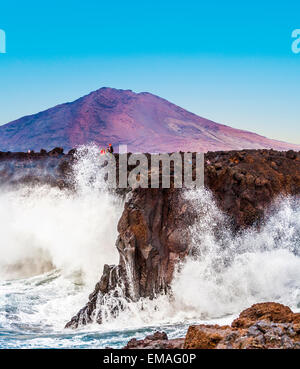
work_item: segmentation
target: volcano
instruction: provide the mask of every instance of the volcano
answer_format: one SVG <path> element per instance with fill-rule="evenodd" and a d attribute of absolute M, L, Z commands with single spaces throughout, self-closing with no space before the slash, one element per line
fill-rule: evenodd
<path fill-rule="evenodd" d="M 57 146 L 68 150 L 82 144 L 95 143 L 101 147 L 105 147 L 111 142 L 117 150 L 118 144 L 126 144 L 130 152 L 158 152 L 191 151 L 205 152 L 209 151 L 272 148 L 278 150 L 300 150 L 300 146 L 270 139 L 250 132 L 232 128 L 212 121 L 196 115 L 162 98 L 147 92 L 135 93 L 130 90 L 122 90 L 104 87 L 72 102 L 62 104 L 36 114 L 30 115 L 0 126 L 0 151 L 27 151 L 28 149 L 37 151 L 42 148 L 49 150 Z"/>

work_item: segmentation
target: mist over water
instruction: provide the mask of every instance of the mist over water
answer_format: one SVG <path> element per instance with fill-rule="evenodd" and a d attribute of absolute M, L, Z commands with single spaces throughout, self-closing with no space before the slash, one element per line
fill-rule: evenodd
<path fill-rule="evenodd" d="M 107 191 L 97 156 L 98 152 L 96 147 L 92 146 L 88 148 L 81 148 L 78 153 L 78 161 L 74 166 L 74 175 L 70 180 L 75 184 L 75 191 L 67 189 L 63 190 L 45 185 L 32 187 L 24 186 L 15 190 L 11 190 L 7 187 L 0 192 L 0 224 L 1 236 L 0 259 L 0 275 L 4 278 L 26 277 L 31 276 L 54 269 L 58 269 L 65 274 L 76 272 L 82 274 L 85 283 L 95 283 L 102 271 L 104 263 L 118 263 L 118 254 L 114 246 L 117 234 L 116 226 L 122 211 L 122 201 Z"/>
<path fill-rule="evenodd" d="M 260 230 L 254 228 L 246 230 L 237 235 L 232 234 L 229 220 L 218 208 L 210 193 L 202 190 L 186 192 L 186 197 L 198 211 L 198 218 L 191 228 L 192 238 L 192 254 L 180 267 L 173 284 L 174 298 L 180 310 L 185 310 L 188 316 L 218 317 L 230 314 L 235 314 L 257 302 L 275 301 L 288 305 L 294 309 L 299 307 L 300 299 L 300 208 L 299 200 L 291 198 L 280 199 L 274 204 L 272 213 Z"/>
<path fill-rule="evenodd" d="M 46 185 L 0 188 L 0 347 L 121 347 L 132 337 L 143 337 L 154 330 L 163 329 L 172 337 L 183 336 L 190 322 L 208 322 L 229 323 L 243 309 L 254 303 L 265 301 L 277 301 L 288 305 L 293 309 L 299 308 L 300 298 L 300 201 L 293 198 L 278 199 L 264 225 L 258 230 L 253 228 L 236 235 L 231 232 L 229 220 L 218 208 L 211 194 L 204 190 L 186 191 L 183 195 L 197 211 L 197 217 L 190 231 L 192 236 L 191 253 L 178 268 L 173 282 L 171 296 L 159 296 L 156 300 L 143 299 L 134 304 L 123 300 L 124 309 L 115 320 L 108 313 L 103 325 L 92 324 L 74 331 L 62 329 L 66 322 L 84 306 L 101 275 L 104 264 L 118 264 L 118 255 L 115 245 L 117 235 L 117 224 L 123 209 L 123 202 L 107 190 L 101 171 L 98 147 L 90 146 L 81 148 L 78 153 L 78 160 L 74 166 L 71 180 L 75 190 L 60 189 Z M 115 302 L 107 296 L 107 307 Z"/>
<path fill-rule="evenodd" d="M 117 235 L 117 223 L 121 215 L 123 207 L 122 200 L 107 191 L 97 156 L 100 152 L 95 146 L 79 148 L 78 159 L 73 168 L 73 175 L 70 179 L 76 190 L 65 189 L 44 185 L 4 186 L 0 190 L 0 347 L 9 345 L 8 339 L 14 331 L 18 334 L 40 334 L 62 332 L 65 323 L 87 302 L 89 294 L 100 277 L 105 263 L 118 263 L 118 253 L 115 247 Z M 9 332 L 8 338 L 4 333 L 5 341 L 1 343 L 2 331 Z M 12 348 L 16 343 L 12 342 Z"/>

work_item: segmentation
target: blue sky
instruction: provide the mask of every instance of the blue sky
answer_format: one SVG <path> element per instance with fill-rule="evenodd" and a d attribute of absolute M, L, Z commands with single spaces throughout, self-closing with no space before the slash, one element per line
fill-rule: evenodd
<path fill-rule="evenodd" d="M 300 3 L 296 1 L 276 2 L 255 0 L 247 3 L 239 1 L 171 1 L 167 0 L 137 1 L 59 1 L 43 2 L 29 0 L 25 2 L 3 2 L 0 6 L 0 29 L 6 30 L 7 54 L 0 54 L 0 125 L 22 116 L 35 113 L 60 103 L 73 100 L 103 86 L 152 92 L 204 117 L 238 128 L 250 130 L 270 137 L 300 144 L 299 115 L 300 81 L 300 55 L 291 52 L 292 31 L 300 27 Z"/>

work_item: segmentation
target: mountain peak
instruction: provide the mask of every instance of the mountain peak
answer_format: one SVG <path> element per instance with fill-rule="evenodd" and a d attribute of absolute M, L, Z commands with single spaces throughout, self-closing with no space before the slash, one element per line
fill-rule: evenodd
<path fill-rule="evenodd" d="M 133 94 L 137 95 L 132 90 L 128 89 L 120 89 L 108 87 L 102 87 L 98 89 L 90 93 L 90 94 L 97 93 L 95 94 L 110 95 L 116 95 Z"/>

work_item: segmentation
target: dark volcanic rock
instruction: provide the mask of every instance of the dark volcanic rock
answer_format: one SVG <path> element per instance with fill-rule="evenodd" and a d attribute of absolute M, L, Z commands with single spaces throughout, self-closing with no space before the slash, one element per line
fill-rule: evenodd
<path fill-rule="evenodd" d="M 141 297 L 148 297 L 153 298 L 158 294 L 167 293 L 171 282 L 175 266 L 189 251 L 189 233 L 188 224 L 193 224 L 193 214 L 181 197 L 179 189 L 135 189 L 125 204 L 124 211 L 118 225 L 119 236 L 116 243 L 120 256 L 119 265 L 111 273 L 113 267 L 105 266 L 103 276 L 91 295 L 87 304 L 66 326 L 75 328 L 80 324 L 88 323 L 92 318 L 101 324 L 103 311 L 99 309 L 96 317 L 92 316 L 97 302 L 106 293 L 117 294 L 116 287 L 121 287 L 128 301 L 136 301 Z M 115 313 L 118 314 L 118 309 L 122 309 L 122 305 L 115 307 Z M 118 271 L 118 279 L 114 276 Z"/>
<path fill-rule="evenodd" d="M 131 339 L 124 348 L 125 349 L 182 349 L 184 344 L 184 338 L 174 339 L 169 340 L 167 334 L 164 332 L 158 332 L 158 331 L 153 334 L 145 337 L 146 338 L 142 340 L 138 340 L 135 338 Z"/>
<path fill-rule="evenodd" d="M 206 186 L 213 192 L 220 208 L 227 214 L 231 216 L 235 228 L 246 227 L 262 221 L 266 210 L 271 203 L 275 200 L 277 196 L 296 195 L 300 194 L 300 154 L 293 151 L 293 155 L 282 152 L 277 152 L 273 150 L 245 150 L 240 152 L 234 151 L 230 152 L 210 153 L 206 154 L 205 182 Z"/>
<path fill-rule="evenodd" d="M 64 148 L 55 147 L 57 148 L 52 149 L 54 150 L 49 151 L 48 155 L 51 156 L 58 156 L 63 155 L 64 150 L 62 149 Z"/>
<path fill-rule="evenodd" d="M 187 254 L 189 245 L 189 235 L 188 226 L 193 223 L 193 214 L 180 195 L 180 190 L 176 189 L 135 189 L 129 200 L 125 205 L 124 211 L 118 225 L 119 237 L 116 244 L 121 256 L 120 260 L 121 266 L 126 262 L 132 269 L 134 285 L 132 298 L 137 299 L 140 297 L 153 297 L 157 294 L 168 290 L 176 263 Z"/>
<path fill-rule="evenodd" d="M 113 266 L 105 265 L 104 267 L 102 276 L 100 280 L 96 285 L 94 291 L 90 294 L 88 304 L 79 311 L 77 315 L 72 318 L 71 321 L 66 324 L 65 328 L 76 328 L 80 325 L 85 325 L 92 322 L 94 319 L 97 323 L 101 324 L 106 313 L 105 311 L 100 310 L 96 316 L 95 315 L 97 304 L 101 306 L 102 300 L 111 292 L 114 298 L 114 302 L 117 301 L 117 306 L 115 303 L 110 309 L 110 315 L 115 316 L 123 309 L 122 300 L 117 298 L 123 297 L 123 294 L 129 296 L 128 286 L 125 272 L 121 266 Z"/>

